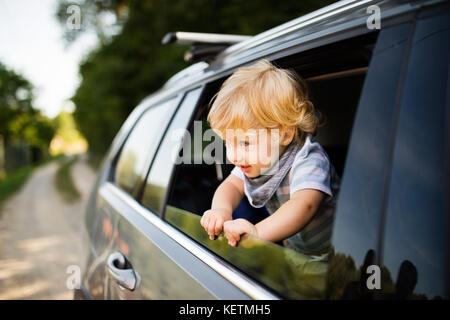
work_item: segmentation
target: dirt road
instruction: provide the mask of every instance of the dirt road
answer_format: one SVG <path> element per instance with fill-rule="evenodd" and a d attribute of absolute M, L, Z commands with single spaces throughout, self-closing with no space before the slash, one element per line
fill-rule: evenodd
<path fill-rule="evenodd" d="M 94 172 L 87 164 L 84 157 L 79 157 L 78 161 L 72 166 L 72 175 L 75 184 L 81 195 L 81 200 L 72 204 L 64 203 L 55 189 L 53 178 L 59 164 L 54 161 L 47 165 L 36 170 L 17 194 L 4 203 L 0 217 L 0 299 L 71 299 L 73 294 L 67 287 L 66 282 L 70 274 L 66 273 L 69 265 L 83 265 L 80 239 L 85 236 L 83 222 L 84 209 L 95 178 Z"/>

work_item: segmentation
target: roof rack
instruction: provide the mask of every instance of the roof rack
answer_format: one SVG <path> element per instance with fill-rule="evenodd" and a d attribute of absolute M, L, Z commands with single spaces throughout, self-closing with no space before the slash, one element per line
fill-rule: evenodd
<path fill-rule="evenodd" d="M 248 39 L 252 38 L 252 36 L 236 35 L 224 34 L 206 33 L 184 32 L 169 32 L 162 38 L 162 44 L 168 44 L 191 45 L 190 49 L 185 54 L 183 59 L 187 62 L 191 62 L 204 61 L 209 62 L 214 59 L 217 54 L 230 46 Z"/>

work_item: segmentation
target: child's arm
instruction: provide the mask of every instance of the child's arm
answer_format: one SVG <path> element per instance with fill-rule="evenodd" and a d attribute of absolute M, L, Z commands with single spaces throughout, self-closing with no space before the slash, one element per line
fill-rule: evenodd
<path fill-rule="evenodd" d="M 302 189 L 295 192 L 290 200 L 285 203 L 274 213 L 260 222 L 254 225 L 244 219 L 238 219 L 225 222 L 224 227 L 224 231 L 230 245 L 235 246 L 242 234 L 247 233 L 268 241 L 277 242 L 286 239 L 300 230 L 309 222 L 316 212 L 325 195 L 323 192 L 315 189 Z"/>
<path fill-rule="evenodd" d="M 210 240 L 214 240 L 214 236 L 219 235 L 222 230 L 224 222 L 228 220 L 232 220 L 232 214 L 235 208 L 238 206 L 242 199 L 244 194 L 244 185 L 243 181 L 233 174 L 230 174 L 219 186 L 215 192 L 212 202 L 211 209 L 206 211 L 203 215 L 200 222 L 210 236 Z"/>

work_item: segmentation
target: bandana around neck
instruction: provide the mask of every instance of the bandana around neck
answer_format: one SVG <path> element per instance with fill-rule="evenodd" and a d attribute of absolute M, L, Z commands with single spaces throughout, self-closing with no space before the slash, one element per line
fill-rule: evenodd
<path fill-rule="evenodd" d="M 254 178 L 249 178 L 244 174 L 244 185 L 248 199 L 251 205 L 256 208 L 260 208 L 263 207 L 276 191 L 284 178 L 291 168 L 296 155 L 300 151 L 307 139 L 306 138 L 302 144 L 292 142 L 281 156 L 279 160 L 268 169 L 265 174 Z"/>

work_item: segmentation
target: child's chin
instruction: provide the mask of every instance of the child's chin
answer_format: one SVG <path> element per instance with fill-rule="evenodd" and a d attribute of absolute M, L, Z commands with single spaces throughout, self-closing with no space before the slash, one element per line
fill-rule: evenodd
<path fill-rule="evenodd" d="M 259 173 L 247 172 L 249 173 L 245 173 L 243 174 L 249 178 L 254 178 L 259 176 Z"/>

